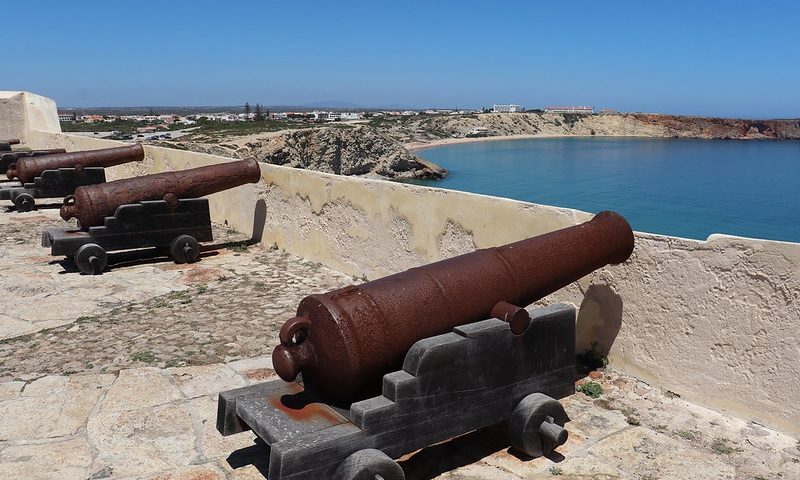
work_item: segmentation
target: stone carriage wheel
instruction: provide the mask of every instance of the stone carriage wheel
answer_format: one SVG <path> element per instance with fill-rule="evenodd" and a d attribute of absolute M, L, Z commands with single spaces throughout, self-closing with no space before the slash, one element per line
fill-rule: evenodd
<path fill-rule="evenodd" d="M 35 207 L 35 202 L 33 196 L 27 193 L 22 193 L 17 195 L 13 202 L 15 207 L 17 211 L 22 212 L 27 212 L 33 210 Z"/>
<path fill-rule="evenodd" d="M 366 449 L 355 452 L 340 464 L 333 476 L 333 480 L 405 480 L 405 476 L 401 467 L 384 453 L 382 451 L 373 449 Z"/>
<path fill-rule="evenodd" d="M 76 252 L 74 258 L 75 263 L 79 270 L 85 274 L 98 275 L 107 267 L 107 252 L 100 246 L 93 243 L 88 243 L 81 246 Z"/>
<path fill-rule="evenodd" d="M 509 434 L 512 445 L 518 450 L 532 457 L 537 457 L 550 454 L 557 447 L 564 444 L 568 437 L 568 432 L 563 427 L 569 419 L 559 401 L 541 393 L 536 393 L 526 396 L 513 411 L 509 420 Z"/>
<path fill-rule="evenodd" d="M 193 263 L 197 261 L 199 257 L 200 250 L 198 241 L 192 236 L 183 234 L 177 237 L 173 240 L 170 246 L 170 255 L 176 263 Z"/>

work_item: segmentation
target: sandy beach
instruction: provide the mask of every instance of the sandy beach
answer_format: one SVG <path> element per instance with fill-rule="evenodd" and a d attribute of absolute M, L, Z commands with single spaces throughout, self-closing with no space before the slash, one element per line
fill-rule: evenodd
<path fill-rule="evenodd" d="M 467 143 L 491 141 L 516 140 L 524 139 L 573 137 L 577 135 L 553 134 L 525 134 L 521 135 L 503 135 L 484 137 L 454 138 L 441 139 L 428 142 L 411 142 L 402 144 L 408 150 L 414 152 L 429 148 L 448 145 Z"/>

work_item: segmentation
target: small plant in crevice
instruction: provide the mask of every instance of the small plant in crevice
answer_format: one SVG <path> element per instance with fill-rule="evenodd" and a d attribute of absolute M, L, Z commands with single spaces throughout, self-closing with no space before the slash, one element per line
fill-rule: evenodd
<path fill-rule="evenodd" d="M 154 363 L 157 359 L 155 355 L 152 351 L 146 350 L 141 351 L 132 353 L 129 357 L 131 361 L 140 362 L 149 364 Z"/>
<path fill-rule="evenodd" d="M 700 433 L 695 430 L 682 430 L 674 432 L 681 438 L 691 441 L 695 441 L 698 437 Z"/>
<path fill-rule="evenodd" d="M 563 471 L 560 467 L 554 466 L 552 467 L 550 467 L 549 472 L 552 476 L 558 476 L 563 475 Z"/>
<path fill-rule="evenodd" d="M 737 448 L 732 446 L 731 446 L 728 439 L 722 438 L 715 438 L 712 443 L 711 447 L 714 452 L 719 455 L 727 455 L 741 450 Z"/>
<path fill-rule="evenodd" d="M 576 389 L 576 391 L 584 394 L 594 399 L 599 398 L 603 393 L 603 387 L 598 383 L 593 381 L 589 381 L 579 385 Z"/>
<path fill-rule="evenodd" d="M 598 344 L 595 340 L 591 345 L 590 349 L 576 355 L 576 368 L 584 372 L 588 372 L 606 367 L 608 364 L 608 359 L 606 354 L 601 353 L 598 349 Z"/>

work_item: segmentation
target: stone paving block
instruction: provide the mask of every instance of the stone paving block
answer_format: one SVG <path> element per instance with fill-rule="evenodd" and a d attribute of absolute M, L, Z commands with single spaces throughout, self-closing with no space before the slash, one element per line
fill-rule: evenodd
<path fill-rule="evenodd" d="M 168 404 L 125 411 L 116 410 L 102 411 L 90 419 L 86 429 L 88 438 L 97 450 L 96 464 L 91 471 L 97 470 L 99 465 L 110 466 L 115 477 L 139 477 L 151 475 L 164 471 L 190 465 L 198 459 L 194 424 L 186 406 L 177 404 Z"/>
<path fill-rule="evenodd" d="M 228 480 L 264 480 L 266 477 L 266 464 L 263 465 L 264 470 L 263 474 L 256 465 L 249 464 L 241 466 L 237 466 L 235 469 L 229 465 L 227 461 L 221 460 L 216 463 L 225 474 Z"/>
<path fill-rule="evenodd" d="M 123 370 L 119 372 L 119 377 L 109 389 L 101 405 L 101 411 L 105 413 L 110 412 L 132 410 L 159 405 L 178 400 L 182 398 L 179 389 L 169 381 L 162 371 L 156 368 L 143 368 Z"/>
<path fill-rule="evenodd" d="M 236 371 L 223 364 L 212 364 L 208 365 L 187 367 L 179 367 L 166 369 L 167 373 L 172 375 L 180 390 L 186 397 L 191 398 L 214 394 L 218 394 L 220 391 L 237 388 L 248 384 Z"/>
<path fill-rule="evenodd" d="M 168 472 L 146 477 L 149 480 L 225 480 L 224 474 L 212 464 L 191 466 L 178 469 Z"/>
<path fill-rule="evenodd" d="M 443 474 L 435 478 L 442 480 L 520 480 L 520 477 L 495 466 L 488 465 L 481 463 L 468 465 Z"/>
<path fill-rule="evenodd" d="M 228 365 L 242 375 L 250 384 L 262 382 L 277 376 L 274 370 L 270 355 L 256 358 L 240 360 L 228 363 Z"/>
<path fill-rule="evenodd" d="M 204 457 L 209 460 L 227 457 L 237 450 L 254 446 L 256 436 L 250 432 L 224 437 L 216 430 L 217 395 L 192 399 L 189 403 L 189 409 L 196 424 L 201 425 L 200 442 L 200 450 Z"/>
<path fill-rule="evenodd" d="M 20 393 L 26 382 L 18 381 L 10 381 L 1 383 L 0 384 L 0 402 L 5 400 L 9 400 L 17 397 Z"/>
<path fill-rule="evenodd" d="M 641 427 L 632 427 L 603 439 L 590 448 L 584 457 L 571 456 L 557 466 L 567 475 L 606 475 L 624 478 L 643 478 L 684 480 L 690 472 L 692 479 L 723 480 L 731 480 L 735 478 L 735 469 L 724 460 L 726 458 L 701 449 L 692 448 L 684 443 L 663 434 Z"/>
<path fill-rule="evenodd" d="M 32 440 L 59 437 L 76 433 L 85 423 L 100 396 L 113 378 L 111 375 L 83 375 L 70 378 L 58 376 L 45 377 L 35 381 L 25 387 L 17 398 L 0 402 L 0 441 L 21 439 Z"/>
<path fill-rule="evenodd" d="M 71 480 L 85 480 L 88 476 L 88 469 L 92 462 L 92 452 L 85 438 L 79 437 L 63 441 L 26 445 L 11 445 L 4 448 L 0 453 L 0 478 L 7 479 L 43 480 L 48 479 Z"/>
<path fill-rule="evenodd" d="M 40 328 L 34 326 L 31 322 L 20 320 L 0 313 L 0 339 L 6 339 L 18 336 L 25 335 L 38 331 Z M 9 308 L 5 306 L 0 301 L 0 308 Z"/>

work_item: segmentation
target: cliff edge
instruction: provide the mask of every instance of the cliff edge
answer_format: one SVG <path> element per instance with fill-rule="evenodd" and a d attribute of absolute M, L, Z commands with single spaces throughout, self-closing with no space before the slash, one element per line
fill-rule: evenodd
<path fill-rule="evenodd" d="M 360 125 L 343 127 L 327 127 L 289 131 L 229 139 L 219 143 L 209 143 L 201 140 L 186 144 L 177 144 L 182 148 L 238 158 L 253 157 L 262 162 L 344 175 L 351 175 L 397 179 L 411 179 L 415 178 L 436 179 L 443 178 L 448 173 L 445 169 L 410 152 L 401 144 L 371 127 Z"/>

